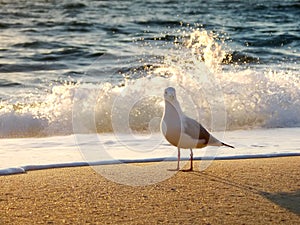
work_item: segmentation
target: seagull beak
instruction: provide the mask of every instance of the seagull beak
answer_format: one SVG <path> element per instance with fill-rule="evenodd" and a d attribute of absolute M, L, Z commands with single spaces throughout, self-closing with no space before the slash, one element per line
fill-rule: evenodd
<path fill-rule="evenodd" d="M 174 100 L 174 96 L 172 95 L 168 95 L 167 98 L 169 101 L 173 101 Z"/>

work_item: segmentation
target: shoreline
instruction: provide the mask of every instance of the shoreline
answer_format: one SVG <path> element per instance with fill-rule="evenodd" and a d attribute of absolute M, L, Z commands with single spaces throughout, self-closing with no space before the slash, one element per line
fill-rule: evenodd
<path fill-rule="evenodd" d="M 143 186 L 130 186 L 116 183 L 103 177 L 90 167 L 72 167 L 30 171 L 25 174 L 18 174 L 10 176 L 0 176 L 0 224 L 114 224 L 118 223 L 131 224 L 155 223 L 170 224 L 176 223 L 191 224 L 298 224 L 300 217 L 300 157 L 278 157 L 274 158 L 229 160 L 216 160 L 204 171 L 183 172 L 179 171 L 167 179 L 155 184 Z M 119 168 L 115 165 L 104 166 L 100 167 L 112 170 Z M 162 162 L 169 168 L 175 166 L 175 162 Z M 195 165 L 199 165 L 199 161 L 195 161 Z M 123 170 L 125 174 L 131 171 Z M 148 166 L 149 162 L 143 165 Z"/>
<path fill-rule="evenodd" d="M 170 157 L 168 158 L 160 158 L 138 159 L 133 160 L 129 159 L 124 159 L 107 161 L 95 162 L 89 162 L 83 161 L 75 162 L 57 163 L 51 164 L 31 165 L 27 165 L 19 167 L 0 168 L 0 176 L 7 176 L 26 173 L 32 171 L 50 169 L 71 168 L 75 167 L 96 166 L 108 165 L 131 164 L 153 163 L 160 162 L 170 162 L 177 161 L 177 157 Z M 291 157 L 300 157 L 300 153 L 273 153 L 275 154 L 247 155 L 223 156 L 218 156 L 213 158 L 209 157 L 194 157 L 195 161 L 199 160 L 209 161 L 214 160 L 218 161 L 227 160 L 236 160 L 259 159 L 268 159 L 272 158 Z M 181 160 L 189 160 L 189 157 L 182 157 Z"/>

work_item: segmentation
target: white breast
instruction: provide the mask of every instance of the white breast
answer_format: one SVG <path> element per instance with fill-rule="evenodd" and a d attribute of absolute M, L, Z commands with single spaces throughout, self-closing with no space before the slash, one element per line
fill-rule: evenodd
<path fill-rule="evenodd" d="M 176 110 L 173 106 L 169 104 L 168 106 L 166 103 L 166 108 L 164 114 L 161 124 L 161 130 L 163 134 L 169 143 L 180 148 L 188 149 L 189 148 L 194 148 L 199 144 L 199 140 L 198 139 L 194 139 L 190 136 L 184 132 L 183 120 L 184 116 L 181 112 L 182 111 Z M 205 140 L 203 140 L 204 144 Z M 201 144 L 201 139 L 200 142 Z"/>

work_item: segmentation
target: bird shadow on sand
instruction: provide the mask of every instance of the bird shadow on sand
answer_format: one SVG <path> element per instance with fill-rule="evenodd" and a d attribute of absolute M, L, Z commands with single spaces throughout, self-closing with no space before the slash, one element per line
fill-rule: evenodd
<path fill-rule="evenodd" d="M 195 172 L 193 170 L 189 169 L 179 169 L 181 170 L 175 169 L 169 169 L 166 171 L 171 171 L 175 172 L 173 171 L 184 172 Z"/>
<path fill-rule="evenodd" d="M 276 204 L 282 207 L 283 207 L 299 216 L 300 216 L 300 189 L 293 192 L 286 192 L 270 193 L 264 192 L 266 193 L 262 193 L 263 196 Z"/>
<path fill-rule="evenodd" d="M 299 216 L 300 214 L 300 189 L 293 192 L 280 192 L 272 193 L 264 191 L 252 186 L 239 183 L 236 182 L 228 179 L 223 178 L 207 172 L 201 171 L 191 171 L 191 174 L 203 177 L 210 180 L 210 181 L 217 182 L 230 186 L 255 194 L 257 194 L 265 198 L 279 206 L 284 208 L 293 213 Z"/>

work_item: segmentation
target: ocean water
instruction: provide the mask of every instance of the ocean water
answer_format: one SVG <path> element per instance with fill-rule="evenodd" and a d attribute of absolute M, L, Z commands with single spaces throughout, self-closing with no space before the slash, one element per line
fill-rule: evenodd
<path fill-rule="evenodd" d="M 162 99 L 164 87 L 173 86 L 177 89 L 179 99 L 185 112 L 195 118 L 216 135 L 235 145 L 237 149 L 228 154 L 224 148 L 199 151 L 197 157 L 224 158 L 294 155 L 299 155 L 300 99 L 300 78 L 299 74 L 300 48 L 300 2 L 295 0 L 233 1 L 216 0 L 208 1 L 87 1 L 32 1 L 2 1 L 0 3 L 0 77 L 0 166 L 2 173 L 13 173 L 37 165 L 44 167 L 71 165 L 86 162 L 113 162 L 125 160 L 153 161 L 176 158 L 176 151 L 163 140 L 159 133 L 159 124 L 163 109 Z M 99 149 L 110 152 L 105 156 L 97 156 Z M 125 154 L 128 149 L 134 151 Z"/>

